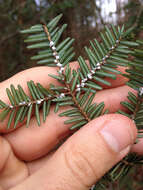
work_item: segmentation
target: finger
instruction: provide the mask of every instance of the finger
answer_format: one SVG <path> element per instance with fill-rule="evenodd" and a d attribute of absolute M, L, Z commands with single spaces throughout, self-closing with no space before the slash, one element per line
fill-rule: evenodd
<path fill-rule="evenodd" d="M 125 85 L 125 84 L 128 80 L 127 78 L 119 74 L 116 74 L 114 73 L 116 77 L 116 80 L 115 80 L 111 78 L 107 77 L 103 78 L 108 81 L 108 83 L 109 81 L 111 85 L 109 86 L 103 84 L 96 81 L 96 82 L 102 86 L 104 88 L 111 88 L 120 86 Z M 74 69 L 78 69 L 79 67 L 79 63 L 75 61 L 76 62 L 71 62 L 70 65 L 71 68 Z M 128 68 L 121 66 L 119 66 L 115 69 L 121 72 L 123 74 L 127 73 L 126 72 L 125 70 Z M 87 65 L 89 65 L 89 61 L 86 61 Z"/>
<path fill-rule="evenodd" d="M 51 151 L 48 155 L 44 156 L 39 159 L 33 160 L 35 161 L 27 162 L 28 172 L 29 170 L 29 175 L 31 175 L 36 172 L 40 169 L 45 166 L 46 163 L 47 165 L 48 160 L 52 158 L 52 157 L 55 153 L 55 151 Z"/>
<path fill-rule="evenodd" d="M 51 67 L 47 69 L 47 67 L 35 67 L 37 68 L 28 69 L 24 71 L 20 72 L 12 77 L 6 80 L 0 84 L 1 91 L 0 92 L 0 96 L 3 101 L 7 103 L 10 103 L 7 97 L 7 95 L 5 89 L 10 87 L 11 83 L 12 84 L 15 86 L 17 86 L 19 84 L 22 86 L 26 93 L 30 92 L 29 91 L 27 85 L 27 81 L 33 80 L 36 84 L 37 82 L 41 83 L 44 87 L 48 87 L 50 83 L 54 83 L 55 85 L 59 85 L 59 83 L 58 81 L 54 79 L 47 75 L 51 74 L 51 73 L 56 75 L 57 73 L 57 71 L 53 68 Z M 111 87 L 115 87 L 122 86 L 127 80 L 126 78 L 120 75 L 118 75 L 116 80 L 109 79 L 107 80 L 111 82 Z M 122 72 L 125 72 L 125 70 L 123 67 L 119 67 L 118 70 Z M 74 64 L 71 64 L 73 68 L 79 67 L 78 66 L 74 61 Z"/>
<path fill-rule="evenodd" d="M 0 137 L 0 187 L 2 187 L 4 189 L 9 189 L 9 188 L 14 186 L 24 180 L 28 175 L 28 171 L 27 167 L 24 162 L 21 161 L 17 159 L 15 155 L 13 153 L 11 147 L 7 141 L 2 137 Z"/>
<path fill-rule="evenodd" d="M 105 109 L 109 109 L 110 113 L 113 113 L 119 110 L 119 109 L 124 111 L 126 110 L 121 104 L 122 101 L 127 101 L 128 99 L 127 100 L 128 93 L 129 91 L 135 94 L 136 94 L 136 91 L 129 87 L 125 85 L 123 86 L 122 86 L 110 89 L 106 89 L 101 91 L 96 94 L 94 101 L 98 103 L 103 102 L 105 103 Z"/>
<path fill-rule="evenodd" d="M 127 96 L 129 91 L 134 92 L 132 93 L 136 94 L 136 91 L 129 87 L 124 85 L 125 86 L 118 87 L 111 89 L 107 89 L 97 92 L 97 93 L 93 102 L 100 103 L 100 102 L 104 102 L 105 104 L 105 108 L 107 108 L 111 111 L 109 112 L 112 113 L 120 109 L 123 110 L 124 110 L 123 106 L 119 103 L 122 101 L 123 101 L 127 100 Z M 8 117 L 4 122 L 1 123 L 1 125 L 0 132 L 3 133 L 8 133 L 10 131 L 14 130 L 11 126 L 11 128 L 12 129 L 8 130 L 6 128 L 8 120 L 7 122 Z M 26 122 L 24 121 L 18 125 L 18 127 L 24 124 Z"/>
<path fill-rule="evenodd" d="M 47 163 L 44 167 L 34 174 L 28 179 L 21 184 L 11 190 L 25 190 L 25 186 L 27 190 L 35 189 L 40 190 L 46 189 L 49 190 L 57 189 L 64 190 L 70 189 L 71 190 L 87 190 L 104 175 L 107 171 L 127 154 L 136 137 L 137 131 L 135 126 L 133 122 L 126 117 L 120 115 L 112 114 L 103 116 L 89 123 L 66 141 L 66 143 L 60 148 L 58 150 Z"/>
<path fill-rule="evenodd" d="M 48 87 L 50 83 L 55 83 L 53 84 L 57 85 L 59 84 L 57 80 L 54 79 L 49 76 L 48 75 L 48 74 L 53 73 L 53 74 L 57 74 L 56 70 L 53 68 L 41 67 L 36 67 L 38 68 L 34 68 L 23 71 L 17 74 L 9 79 L 5 81 L 0 84 L 1 91 L 0 92 L 0 99 L 2 99 L 5 103 L 10 104 L 9 100 L 6 93 L 6 88 L 9 88 L 12 83 L 15 87 L 19 84 L 22 86 L 26 94 L 30 95 L 29 92 L 27 85 L 27 81 L 33 80 L 36 84 L 38 82 L 40 83 L 45 87 L 47 88 Z M 7 125 L 8 119 L 5 119 L 1 124 L 1 128 L 0 133 Z M 25 121 L 21 122 L 23 123 L 18 123 L 20 124 L 16 127 L 22 126 Z M 5 130 L 8 132 L 14 129 L 8 129 L 10 130 Z M 12 124 L 11 126 L 13 126 Z"/>
<path fill-rule="evenodd" d="M 67 118 L 63 117 L 59 117 L 58 115 L 54 113 L 53 108 L 52 108 L 45 123 L 42 123 L 41 128 L 35 126 L 37 126 L 37 122 L 35 117 L 31 118 L 30 128 L 29 126 L 28 130 L 25 125 L 22 127 L 13 132 L 9 133 L 6 135 L 4 135 L 10 143 L 15 153 L 19 158 L 23 160 L 30 161 L 38 158 L 47 154 L 53 147 L 57 145 L 64 136 L 64 135 L 68 135 L 70 134 L 70 130 L 68 129 L 72 126 L 70 125 L 65 125 L 64 122 Z M 123 110 L 123 108 L 120 102 L 126 100 L 127 95 L 129 90 L 131 90 L 126 86 L 122 86 L 124 87 L 120 87 L 112 89 L 104 90 L 105 92 L 102 91 L 97 93 L 95 97 L 94 102 L 100 103 L 102 101 L 106 102 L 105 103 L 105 109 L 108 108 L 112 113 L 118 110 L 119 109 Z M 59 113 L 60 113 L 69 109 L 71 108 L 61 108 Z M 42 119 L 42 112 L 41 114 L 41 121 Z"/>
<path fill-rule="evenodd" d="M 115 74 L 116 76 L 116 80 L 109 78 L 105 77 L 105 81 L 106 79 L 111 85 L 110 86 L 104 85 L 100 83 L 99 84 L 105 89 L 113 88 L 123 86 L 121 85 L 125 85 L 125 83 L 129 80 L 127 78 L 119 74 Z M 124 67 L 119 66 L 116 70 L 120 71 L 120 72 L 124 74 L 127 72 L 125 70 L 127 69 Z"/>
<path fill-rule="evenodd" d="M 103 88 L 103 89 L 107 89 L 115 87 L 119 87 L 120 86 L 125 85 L 125 84 L 128 80 L 128 79 L 120 74 L 116 74 L 114 73 L 116 77 L 116 80 L 115 80 L 111 78 L 107 77 L 103 78 L 111 84 L 110 86 L 105 85 L 102 83 L 96 81 L 96 83 L 101 85 Z M 125 71 L 127 68 L 120 66 L 119 66 L 115 69 L 121 72 L 123 74 L 124 74 L 127 72 Z M 73 69 L 77 69 L 79 68 L 79 64 L 76 62 L 72 62 L 70 65 L 71 68 Z M 86 62 L 89 66 L 89 62 L 87 61 Z"/>
<path fill-rule="evenodd" d="M 71 128 L 67 125 L 64 125 L 65 118 L 64 117 L 60 117 L 54 113 L 53 109 L 52 109 L 45 123 L 44 123 L 39 127 L 37 127 L 37 122 L 35 117 L 32 118 L 31 121 L 29 128 L 26 128 L 26 126 L 23 126 L 15 131 L 12 132 L 5 135 L 4 136 L 12 146 L 13 150 L 18 158 L 22 160 L 29 161 L 34 160 L 41 157 L 45 155 L 59 143 L 64 137 L 72 132 L 68 129 Z M 42 113 L 40 116 L 41 120 L 42 118 Z"/>
<path fill-rule="evenodd" d="M 47 70 L 47 67 L 38 67 L 30 69 L 21 72 L 17 74 L 9 79 L 5 81 L 0 84 L 1 89 L 0 94 L 0 99 L 2 99 L 6 104 L 10 104 L 9 100 L 6 93 L 5 89 L 10 87 L 11 83 L 12 84 L 15 86 L 17 86 L 19 84 L 23 87 L 24 91 L 29 95 L 29 91 L 27 85 L 27 81 L 33 80 L 36 84 L 37 82 L 41 83 L 46 89 L 48 87 L 50 83 L 52 83 L 56 85 L 59 85 L 58 81 L 47 75 L 53 73 L 51 74 L 57 75 L 57 72 L 55 68 L 48 68 Z M 122 85 L 126 81 L 125 77 L 122 77 L 121 75 L 117 75 L 117 80 L 106 79 L 109 80 L 111 83 L 111 88 L 112 86 L 114 87 Z M 1 124 L 1 128 L 0 133 L 7 125 L 8 119 L 5 119 Z M 77 62 L 72 62 L 74 63 L 71 63 L 72 68 L 77 68 L 78 66 Z M 17 127 L 22 126 L 25 121 L 24 119 L 24 121 L 18 124 Z M 119 67 L 118 69 L 124 72 L 124 71 L 123 67 Z M 11 128 L 6 131 L 8 132 L 13 130 L 15 129 Z M 13 126 L 13 123 L 10 125 Z"/>
<path fill-rule="evenodd" d="M 134 145 L 133 146 L 131 150 L 133 152 L 138 154 L 139 155 L 143 155 L 143 139 L 142 138 L 138 140 L 140 141 L 136 144 Z"/>

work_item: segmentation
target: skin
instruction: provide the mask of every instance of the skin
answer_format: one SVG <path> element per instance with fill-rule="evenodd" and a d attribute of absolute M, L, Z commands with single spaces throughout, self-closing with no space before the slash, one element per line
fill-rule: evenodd
<path fill-rule="evenodd" d="M 143 141 L 140 141 L 137 145 L 133 145 L 136 138 L 137 132 L 135 125 L 131 120 L 124 116 L 114 113 L 119 109 L 125 110 L 120 104 L 120 102 L 125 100 L 129 91 L 136 92 L 124 84 L 128 80 L 121 76 L 117 76 L 117 80 L 110 80 L 111 86 L 109 87 L 103 86 L 104 90 L 97 93 L 94 101 L 98 103 L 104 101 L 106 106 L 110 110 L 110 114 L 103 116 L 91 121 L 67 140 L 58 150 L 54 151 L 55 146 L 65 137 L 71 134 L 69 129 L 71 125 L 64 125 L 63 123 L 66 118 L 55 115 L 52 108 L 48 117 L 45 123 L 42 123 L 41 127 L 37 127 L 36 119 L 33 115 L 29 128 L 25 128 L 25 121 L 17 127 L 17 129 L 12 129 L 6 130 L 7 119 L 0 124 L 0 190 L 76 190 L 87 190 L 113 166 L 127 154 L 130 150 L 142 154 L 143 152 L 142 146 Z M 5 90 L 11 83 L 15 86 L 20 84 L 28 95 L 28 91 L 26 82 L 32 80 L 35 82 L 39 82 L 46 88 L 51 82 L 58 86 L 58 82 L 47 75 L 50 73 L 57 73 L 56 69 L 44 67 L 39 67 L 26 70 L 21 72 L 0 84 L 0 97 L 4 102 L 9 103 Z M 100 132 L 107 126 L 116 126 L 118 133 L 123 132 L 120 138 L 126 147 L 123 151 L 115 150 L 103 137 Z M 75 68 L 77 64 L 74 62 L 71 66 Z M 119 66 L 118 70 L 124 71 L 124 69 Z M 68 108 L 63 108 L 59 113 L 66 109 Z M 112 133 L 112 127 L 110 131 Z"/>

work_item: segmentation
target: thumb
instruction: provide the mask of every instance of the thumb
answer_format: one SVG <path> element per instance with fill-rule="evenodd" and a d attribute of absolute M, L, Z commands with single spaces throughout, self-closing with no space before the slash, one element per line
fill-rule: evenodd
<path fill-rule="evenodd" d="M 96 182 L 114 165 L 126 155 L 129 151 L 131 146 L 134 142 L 136 137 L 137 131 L 135 125 L 131 120 L 124 116 L 116 114 L 108 114 L 100 117 L 90 122 L 71 137 L 64 144 L 51 158 L 43 168 L 32 176 L 22 184 L 17 188 L 20 190 L 25 190 L 23 189 L 29 190 L 33 189 L 38 190 L 58 190 L 56 189 L 65 190 L 87 190 Z"/>

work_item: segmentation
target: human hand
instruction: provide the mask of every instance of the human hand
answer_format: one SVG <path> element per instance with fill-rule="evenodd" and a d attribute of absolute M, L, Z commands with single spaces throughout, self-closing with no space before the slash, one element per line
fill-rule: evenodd
<path fill-rule="evenodd" d="M 126 78 L 119 76 L 116 81 L 110 80 L 112 86 L 97 93 L 94 101 L 98 102 L 105 101 L 106 108 L 110 108 L 110 114 L 102 116 L 90 122 L 72 136 L 56 151 L 50 152 L 59 143 L 61 139 L 70 134 L 69 126 L 63 124 L 65 118 L 57 115 L 56 116 L 52 109 L 46 121 L 41 127 L 37 127 L 36 119 L 33 115 L 29 128 L 27 129 L 24 122 L 20 124 L 16 130 L 12 129 L 6 131 L 6 120 L 1 124 L 0 131 L 1 134 L 0 139 L 0 190 L 48 190 L 86 190 L 102 176 L 114 165 L 126 155 L 131 149 L 142 154 L 143 150 L 141 148 L 142 141 L 137 145 L 132 146 L 136 138 L 137 131 L 134 123 L 129 119 L 124 116 L 117 114 L 113 114 L 119 109 L 123 109 L 120 102 L 125 100 L 129 91 L 135 92 L 125 85 Z M 12 84 L 16 85 L 20 84 L 24 88 L 26 93 L 28 93 L 26 82 L 32 80 L 35 82 L 40 82 L 45 88 L 51 83 L 59 84 L 58 82 L 48 76 L 49 73 L 56 73 L 56 70 L 52 68 L 38 67 L 24 71 L 5 81 L 0 84 L 0 99 L 8 103 L 5 88 Z"/>

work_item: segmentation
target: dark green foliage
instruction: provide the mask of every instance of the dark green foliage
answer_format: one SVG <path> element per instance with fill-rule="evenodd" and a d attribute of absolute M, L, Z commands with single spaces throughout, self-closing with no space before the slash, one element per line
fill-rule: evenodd
<path fill-rule="evenodd" d="M 124 74 L 125 77 L 129 78 L 129 82 L 127 84 L 133 88 L 133 89 L 137 90 L 141 87 L 143 86 L 143 82 L 142 78 L 143 74 L 143 56 L 142 58 L 143 53 L 142 42 L 143 41 L 139 40 L 136 42 L 139 43 L 141 45 L 140 49 L 135 49 L 133 53 L 132 54 L 134 57 L 134 62 L 130 62 L 129 65 L 130 65 L 129 69 L 126 70 L 127 74 Z"/>
<path fill-rule="evenodd" d="M 37 86 L 32 82 L 28 82 L 27 84 L 33 101 L 43 100 L 46 97 L 46 99 L 53 90 L 53 98 L 55 99 L 49 101 L 56 103 L 55 112 L 57 112 L 61 106 L 69 106 L 75 107 L 78 109 L 76 114 L 74 113 L 67 115 L 67 117 L 72 117 L 65 123 L 74 123 L 71 128 L 80 127 L 96 117 L 103 114 L 104 103 L 97 105 L 94 102 L 92 106 L 91 97 L 95 97 L 96 91 L 103 89 L 102 84 L 109 86 L 111 85 L 104 77 L 115 79 L 117 74 L 121 74 L 122 73 L 115 69 L 120 65 L 128 66 L 131 62 L 127 59 L 129 53 L 133 53 L 130 47 L 134 47 L 138 46 L 138 43 L 125 40 L 126 33 L 124 30 L 124 25 L 121 29 L 120 27 L 116 28 L 112 25 L 112 28 L 105 27 L 105 32 L 101 34 L 102 42 L 100 43 L 95 39 L 92 41 L 90 41 L 91 48 L 85 47 L 85 50 L 89 64 L 87 62 L 81 55 L 78 59 L 79 66 L 78 70 L 73 70 L 69 67 L 69 63 L 75 54 L 72 47 L 73 39 L 67 38 L 61 42 L 59 41 L 62 34 L 67 25 L 63 25 L 60 29 L 57 25 L 62 15 L 56 17 L 46 25 L 44 24 L 40 24 L 30 27 L 30 29 L 23 30 L 22 33 L 29 34 L 26 40 L 24 40 L 28 43 L 32 43 L 27 47 L 31 49 L 38 48 L 38 55 L 32 57 L 32 59 L 37 60 L 39 64 L 44 64 L 48 66 L 57 67 L 60 69 L 57 75 L 50 74 L 50 76 L 56 79 L 63 85 L 58 87 L 51 85 L 48 94 L 46 90 L 38 84 Z M 24 99 L 21 99 L 20 95 L 18 90 L 15 90 L 14 86 L 11 86 L 11 91 L 7 88 L 7 93 L 12 107 L 17 106 L 19 109 L 15 112 L 18 112 L 17 118 L 16 116 L 15 127 L 23 115 L 22 121 L 27 115 L 27 125 L 29 124 L 33 108 L 33 105 L 30 105 L 28 109 L 25 104 L 25 110 L 22 106 L 18 107 L 22 100 L 23 101 L 30 102 L 31 100 L 21 89 Z M 40 111 L 39 113 L 40 106 L 37 104 L 35 104 L 35 116 L 36 116 L 38 125 L 40 125 Z M 46 116 L 49 111 L 50 110 L 46 111 L 46 103 L 42 103 L 43 105 L 43 120 L 46 121 Z M 3 113 L 2 120 L 6 117 L 10 111 L 8 106 L 8 110 Z M 8 126 L 10 126 L 14 113 L 13 111 L 10 115 Z"/>
<path fill-rule="evenodd" d="M 26 117 L 27 119 L 27 127 L 28 127 L 30 120 L 32 116 L 32 111 L 35 110 L 35 114 L 37 121 L 37 122 L 39 126 L 41 122 L 40 119 L 40 112 L 42 112 L 43 116 L 43 121 L 45 121 L 50 109 L 51 99 L 55 97 L 51 90 L 49 91 L 39 84 L 35 85 L 33 81 L 31 81 L 27 83 L 29 90 L 30 96 L 26 95 L 23 89 L 20 85 L 17 86 L 17 90 L 12 84 L 9 90 L 7 87 L 6 91 L 11 105 L 6 104 L 2 101 L 0 101 L 0 103 L 1 109 L 5 109 L 1 112 L 0 117 L 1 121 L 3 121 L 6 117 L 10 117 L 8 119 L 7 128 L 10 128 L 12 124 L 15 129 L 16 127 L 19 122 L 23 122 Z M 42 105 L 43 107 L 42 111 L 40 111 L 40 108 Z M 11 123 L 13 122 L 14 124 Z"/>
<path fill-rule="evenodd" d="M 121 103 L 129 112 L 127 113 L 119 111 L 119 113 L 123 114 L 129 117 L 134 120 L 139 130 L 139 134 L 143 128 L 143 114 L 142 116 L 143 110 L 143 76 L 143 70 L 142 72 L 143 64 L 143 58 L 141 57 L 142 53 L 142 47 L 138 52 L 136 48 L 132 54 L 133 56 L 134 54 L 134 61 L 132 61 L 130 66 L 129 69 L 126 69 L 127 74 L 125 74 L 123 75 L 130 79 L 129 80 L 127 83 L 128 85 L 137 91 L 137 96 L 130 92 L 128 94 L 128 100 L 130 101 L 121 102 Z M 136 41 L 140 44 L 141 44 L 141 41 Z M 140 133 L 139 136 L 140 137 L 142 137 Z"/>
<path fill-rule="evenodd" d="M 92 190 L 105 190 L 111 186 L 114 187 L 115 184 L 118 183 L 118 187 L 121 187 L 119 188 L 124 189 L 123 187 L 125 183 L 124 180 L 129 180 L 128 177 L 128 172 L 133 170 L 133 167 L 137 164 L 142 165 L 143 159 L 143 157 L 141 156 L 137 156 L 137 155 L 132 153 L 127 156 L 115 166 L 95 185 Z M 128 189 L 132 189 L 134 181 L 131 183 L 131 181 L 129 181 L 129 184 L 132 184 L 131 186 L 132 187 Z M 135 175 L 137 175 L 136 173 Z"/>
<path fill-rule="evenodd" d="M 49 66 L 53 67 L 57 65 L 53 63 L 55 59 L 53 52 L 50 47 L 50 42 L 48 38 L 48 34 L 46 33 L 45 32 L 42 24 L 37 25 L 33 26 L 29 29 L 25 30 L 22 31 L 22 33 L 30 34 L 25 41 L 27 43 L 35 43 L 26 47 L 29 49 L 40 49 L 42 50 L 38 51 L 38 55 L 32 57 L 31 59 L 34 60 L 38 60 L 37 63 L 40 64 Z M 47 28 L 52 42 L 53 41 L 60 59 L 60 63 L 64 66 L 70 61 L 71 61 L 75 54 L 73 52 L 73 48 L 71 48 L 71 46 L 74 40 L 70 38 L 67 38 L 61 42 L 59 42 L 61 36 L 67 26 L 66 24 L 65 24 L 59 28 L 59 27 L 56 28 L 57 25 L 62 15 L 59 15 L 50 22 L 47 24 Z"/>
<path fill-rule="evenodd" d="M 138 138 L 136 142 L 137 143 L 139 139 L 139 138 L 143 138 L 143 76 L 142 69 L 141 69 L 143 66 L 143 60 L 140 55 L 142 54 L 142 50 L 139 54 L 136 50 L 131 54 L 134 55 L 134 61 L 130 62 L 129 63 L 130 68 L 125 71 L 129 74 L 125 74 L 123 75 L 130 79 L 129 80 L 127 83 L 128 85 L 137 91 L 136 94 L 136 95 L 131 92 L 128 93 L 128 101 L 121 102 L 121 104 L 125 107 L 127 111 L 126 112 L 119 110 L 120 111 L 116 112 L 124 115 L 128 117 L 134 121 L 138 129 Z M 135 164 L 142 164 L 143 160 L 142 156 L 140 156 L 133 154 L 129 154 L 128 156 L 124 158 L 125 159 L 116 165 L 111 171 L 111 174 L 110 171 L 107 175 L 107 177 L 111 180 L 115 181 L 126 176 L 128 172 L 132 169 L 134 163 Z"/>
<path fill-rule="evenodd" d="M 75 54 L 72 46 L 74 39 L 68 38 L 62 41 L 59 40 L 67 25 L 63 25 L 60 27 L 56 27 L 62 15 L 59 15 L 47 24 L 40 24 L 30 27 L 30 29 L 23 30 L 22 33 L 29 34 L 25 42 L 31 44 L 27 46 L 30 49 L 38 49 L 38 54 L 32 57 L 32 60 L 37 60 L 37 63 L 48 66 L 57 67 L 57 75 L 49 74 L 60 83 L 58 86 L 51 84 L 48 89 L 44 88 L 41 84 L 35 84 L 33 81 L 27 82 L 28 89 L 30 95 L 26 94 L 20 84 L 16 89 L 12 84 L 10 89 L 6 89 L 7 95 L 11 104 L 9 105 L 0 100 L 0 109 L 3 110 L 0 115 L 1 120 L 8 118 L 7 128 L 13 127 L 16 128 L 19 122 L 23 122 L 26 118 L 28 127 L 32 116 L 36 116 L 37 123 L 40 127 L 41 121 L 40 113 L 42 113 L 43 122 L 45 122 L 50 110 L 51 104 L 55 104 L 55 113 L 57 113 L 61 107 L 66 107 L 67 110 L 59 114 L 60 117 L 67 117 L 65 124 L 71 125 L 71 130 L 80 128 L 92 120 L 104 114 L 108 114 L 109 110 L 105 110 L 104 102 L 97 104 L 94 99 L 99 91 L 103 89 L 103 85 L 109 86 L 111 85 L 108 79 L 110 78 L 115 80 L 117 75 L 122 74 L 120 71 L 117 70 L 118 66 L 128 67 L 127 74 L 123 74 L 125 76 L 129 78 L 128 85 L 137 90 L 137 96 L 130 92 L 128 98 L 129 101 L 121 102 L 121 103 L 129 112 L 118 111 L 118 113 L 122 114 L 134 120 L 138 128 L 139 136 L 137 137 L 142 137 L 142 133 L 143 119 L 142 115 L 143 111 L 143 81 L 142 77 L 143 73 L 142 71 L 143 65 L 142 49 L 137 48 L 142 45 L 142 41 L 128 41 L 127 36 L 132 29 L 125 31 L 124 27 L 114 27 L 112 24 L 111 28 L 105 27 L 105 32 L 100 34 L 102 40 L 100 43 L 95 39 L 90 42 L 90 47 L 85 47 L 86 57 L 80 56 L 78 58 L 78 69 L 72 69 L 69 64 Z M 95 188 L 106 187 L 106 185 L 103 180 L 106 179 L 113 182 L 120 179 L 127 174 L 132 167 L 132 163 L 141 164 L 142 162 L 142 158 L 131 154 L 119 163 L 106 175 L 104 177 Z M 134 57 L 131 60 L 130 56 Z"/>

